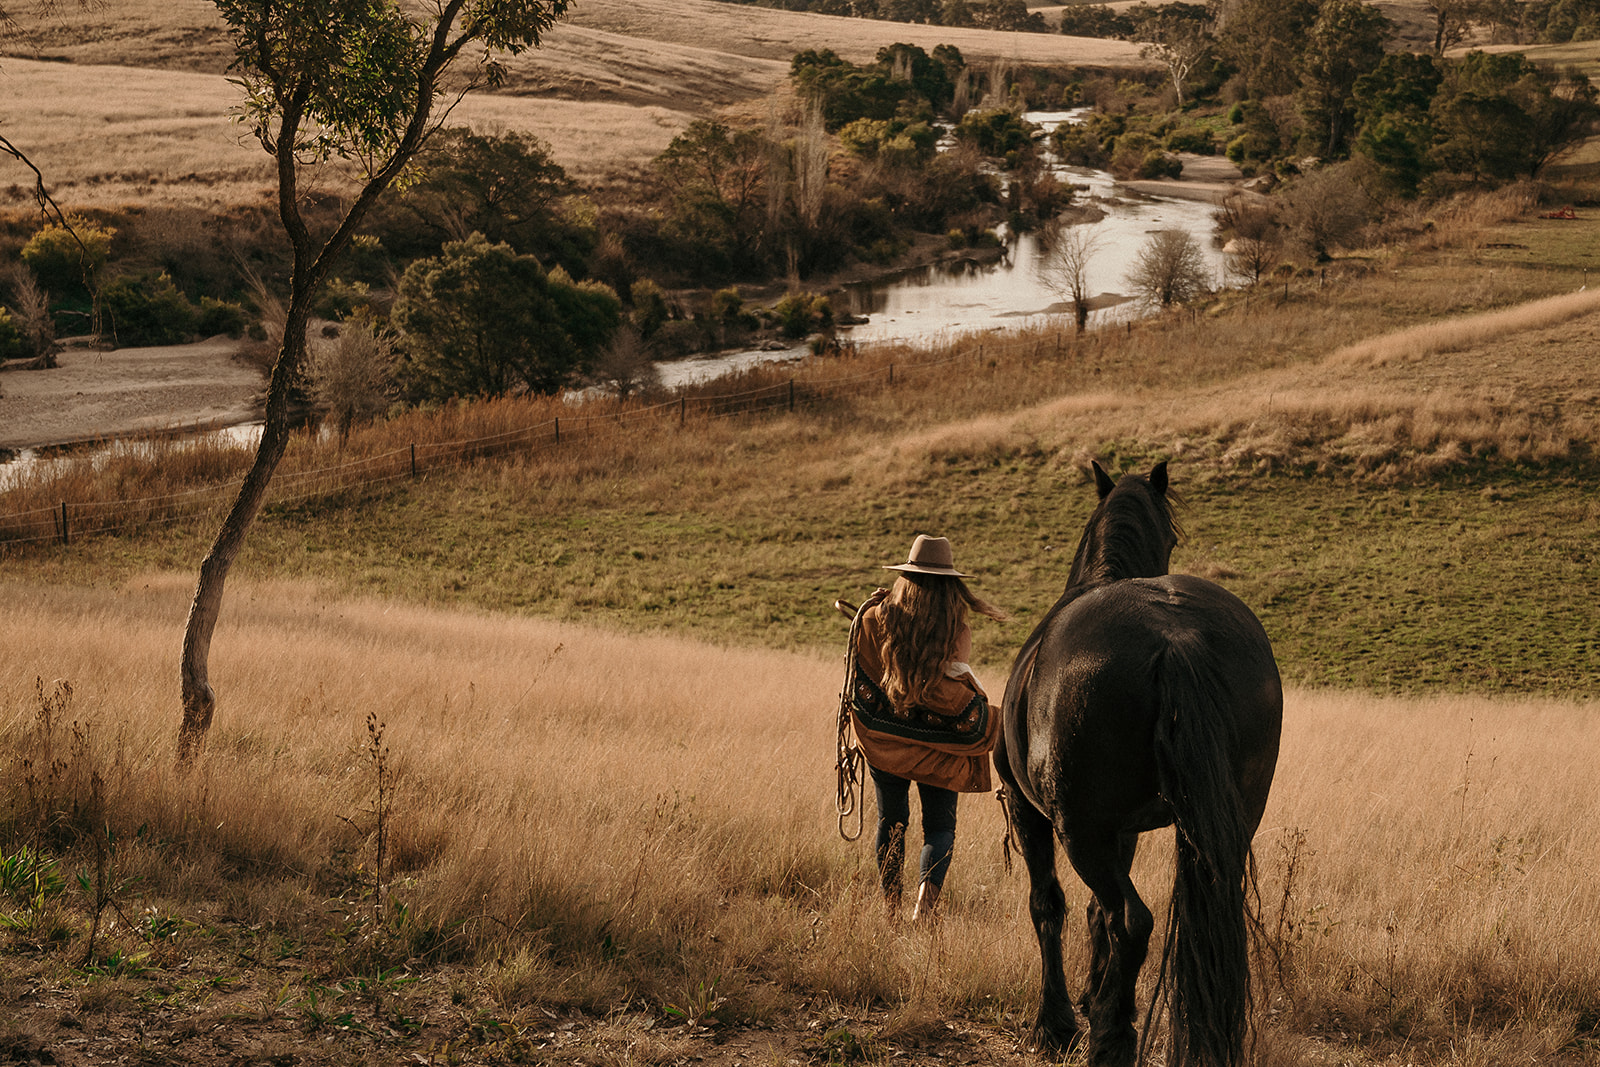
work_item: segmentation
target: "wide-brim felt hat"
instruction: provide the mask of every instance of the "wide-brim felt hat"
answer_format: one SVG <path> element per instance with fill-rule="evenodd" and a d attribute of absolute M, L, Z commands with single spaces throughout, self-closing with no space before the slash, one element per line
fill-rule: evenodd
<path fill-rule="evenodd" d="M 886 565 L 885 569 L 907 572 L 961 578 L 972 577 L 955 569 L 951 544 L 947 538 L 918 535 L 913 542 L 906 564 Z"/>

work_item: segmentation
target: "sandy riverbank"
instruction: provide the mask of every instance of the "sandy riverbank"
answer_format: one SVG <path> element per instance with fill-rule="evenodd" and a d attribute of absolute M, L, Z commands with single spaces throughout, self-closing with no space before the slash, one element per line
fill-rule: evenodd
<path fill-rule="evenodd" d="M 1179 153 L 1183 168 L 1178 178 L 1170 179 L 1121 181 L 1117 183 L 1120 188 L 1155 196 L 1220 203 L 1230 194 L 1240 192 L 1244 176 L 1237 166 L 1221 156 L 1206 156 L 1189 153 Z"/>
<path fill-rule="evenodd" d="M 219 427 L 248 422 L 260 417 L 260 401 L 266 383 L 260 371 L 240 356 L 245 343 L 220 336 L 190 345 L 102 350 L 72 346 L 59 353 L 57 368 L 42 370 L 6 370 L 0 377 L 0 447 L 9 450 L 71 443 L 144 432 Z"/>

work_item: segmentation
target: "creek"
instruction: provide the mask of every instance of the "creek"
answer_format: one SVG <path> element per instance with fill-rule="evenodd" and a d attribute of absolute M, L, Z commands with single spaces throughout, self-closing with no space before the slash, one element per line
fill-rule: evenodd
<path fill-rule="evenodd" d="M 1049 322 L 1070 322 L 1070 303 L 1045 283 L 1039 270 L 1045 254 L 1039 233 L 1008 234 L 1001 260 L 991 265 L 962 262 L 921 267 L 885 281 L 849 287 L 838 310 L 869 317 L 865 324 L 841 329 L 840 333 L 858 342 L 891 340 L 930 342 L 953 334 L 1017 328 Z M 1128 297 L 1132 287 L 1127 280 L 1139 250 L 1152 232 L 1178 229 L 1195 236 L 1218 288 L 1225 280 L 1223 257 L 1214 240 L 1216 204 L 1199 200 L 1144 195 L 1122 188 L 1108 172 L 1064 165 L 1047 154 L 1046 163 L 1058 179 L 1075 187 L 1074 204 L 1089 204 L 1106 213 L 1099 221 L 1082 223 L 1095 235 L 1096 247 L 1088 263 L 1088 288 L 1100 306 L 1089 315 L 1092 328 L 1140 315 L 1142 308 Z M 1086 110 L 1024 113 L 1024 118 L 1044 129 L 1047 135 L 1060 124 L 1079 121 Z"/>
<path fill-rule="evenodd" d="M 834 300 L 835 311 L 866 317 L 866 323 L 839 328 L 839 336 L 858 342 L 902 341 L 926 345 L 960 334 L 1070 322 L 1070 304 L 1042 280 L 1040 268 L 1045 249 L 1038 233 L 1007 234 L 1000 260 L 989 263 L 959 262 L 918 267 L 880 280 L 850 285 Z M 1128 298 L 1127 278 L 1139 249 L 1153 231 L 1176 228 L 1194 235 L 1219 288 L 1225 279 L 1222 254 L 1215 241 L 1214 203 L 1199 200 L 1144 195 L 1122 188 L 1107 172 L 1065 165 L 1046 157 L 1057 178 L 1078 188 L 1073 203 L 1093 205 L 1105 213 L 1100 220 L 1081 224 L 1092 227 L 1098 244 L 1088 264 L 1089 288 L 1100 306 L 1090 314 L 1090 328 L 1122 321 L 1142 313 L 1142 306 Z M 659 363 L 661 384 L 669 388 L 706 381 L 756 365 L 803 360 L 809 348 L 801 344 L 784 349 L 731 352 Z M 61 461 L 25 448 L 8 462 L 0 462 L 0 490 L 42 463 Z M 1079 121 L 1082 110 L 1025 113 L 1024 117 L 1049 132 L 1061 123 Z M 241 447 L 253 445 L 261 429 L 257 423 L 215 431 Z M 122 442 L 110 448 L 138 448 L 137 442 Z"/>

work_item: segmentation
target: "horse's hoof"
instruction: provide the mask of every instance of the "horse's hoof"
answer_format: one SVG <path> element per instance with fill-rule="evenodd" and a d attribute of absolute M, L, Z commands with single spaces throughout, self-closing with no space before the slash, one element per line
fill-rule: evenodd
<path fill-rule="evenodd" d="M 1059 1021 L 1049 1022 L 1041 1020 L 1036 1023 L 1031 1032 L 1029 1043 L 1030 1050 L 1040 1054 L 1062 1058 L 1071 1053 L 1081 1043 L 1082 1035 L 1073 1021 L 1064 1024 Z"/>
<path fill-rule="evenodd" d="M 1137 1034 L 1129 1027 L 1102 1039 L 1097 1036 L 1091 1041 L 1088 1061 L 1091 1067 L 1135 1067 L 1138 1049 Z"/>

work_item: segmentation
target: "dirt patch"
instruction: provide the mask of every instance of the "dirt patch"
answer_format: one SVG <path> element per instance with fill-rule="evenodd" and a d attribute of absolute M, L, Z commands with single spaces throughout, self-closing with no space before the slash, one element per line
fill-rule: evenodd
<path fill-rule="evenodd" d="M 258 419 L 265 382 L 260 371 L 240 357 L 244 342 L 219 337 L 188 345 L 103 351 L 74 347 L 60 353 L 56 369 L 5 372 L 0 379 L 0 450 L 64 444 L 151 431 L 216 428 Z"/>

